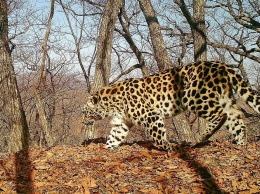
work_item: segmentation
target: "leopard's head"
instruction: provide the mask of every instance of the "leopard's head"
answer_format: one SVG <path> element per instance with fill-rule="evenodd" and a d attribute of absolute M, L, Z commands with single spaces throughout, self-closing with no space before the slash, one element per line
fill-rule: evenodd
<path fill-rule="evenodd" d="M 83 111 L 82 122 L 85 126 L 90 126 L 94 125 L 95 121 L 103 119 L 105 115 L 104 114 L 101 107 L 100 106 L 98 102 L 98 98 L 95 96 L 89 96 L 87 99 L 87 101 L 83 108 L 82 113 Z"/>

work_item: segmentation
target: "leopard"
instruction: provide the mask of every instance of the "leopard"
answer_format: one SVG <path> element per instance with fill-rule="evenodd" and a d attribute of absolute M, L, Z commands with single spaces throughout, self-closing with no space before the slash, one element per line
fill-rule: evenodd
<path fill-rule="evenodd" d="M 206 141 L 223 126 L 227 128 L 234 138 L 234 142 L 239 145 L 245 145 L 247 142 L 247 130 L 242 118 L 243 113 L 237 104 L 235 98 L 240 98 L 259 114 L 260 112 L 260 96 L 250 85 L 240 74 L 233 66 L 225 63 L 214 61 L 199 61 L 172 68 L 155 74 L 141 78 L 132 78 L 124 80 L 114 84 L 103 87 L 87 98 L 83 108 L 83 115 L 82 122 L 84 126 L 93 126 L 96 121 L 101 120 L 107 117 L 111 117 L 111 130 L 106 143 L 106 148 L 113 149 L 117 147 L 124 141 L 128 134 L 131 127 L 138 124 L 142 128 L 147 129 L 149 134 L 157 147 L 164 150 L 171 152 L 175 150 L 175 144 L 168 142 L 164 120 L 177 115 L 185 111 L 193 112 L 197 117 L 205 119 L 208 123 L 206 129 L 201 133 L 199 142 Z"/>

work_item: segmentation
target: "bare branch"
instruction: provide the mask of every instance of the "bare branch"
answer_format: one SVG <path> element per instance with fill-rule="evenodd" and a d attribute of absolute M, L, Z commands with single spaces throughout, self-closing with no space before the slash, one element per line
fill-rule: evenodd
<path fill-rule="evenodd" d="M 95 6 L 95 8 L 96 8 L 101 12 L 91 13 L 85 13 L 85 11 L 82 13 L 78 13 L 73 9 L 71 9 L 71 8 L 64 5 L 62 1 L 63 0 L 59 0 L 58 3 L 60 3 L 62 5 L 63 9 L 65 9 L 71 12 L 76 16 L 91 16 L 102 15 L 102 11 L 104 11 L 100 8 L 105 6 L 105 5 L 100 3 L 96 3 L 91 1 L 85 0 L 82 3 L 84 7 L 84 3 L 85 1 L 89 4 Z"/>
<path fill-rule="evenodd" d="M 242 2 L 239 0 L 237 0 L 239 8 L 239 15 L 236 14 L 234 10 L 230 1 L 231 0 L 227 0 L 227 6 L 229 10 L 229 12 L 236 22 L 247 28 L 254 30 L 260 33 L 260 23 L 252 18 L 246 16 L 245 12 L 242 6 Z"/>
<path fill-rule="evenodd" d="M 115 83 L 117 81 L 123 76 L 128 74 L 132 71 L 138 68 L 139 68 L 143 67 L 139 64 L 136 64 L 134 65 L 125 71 L 121 72 L 122 73 L 118 75 L 114 80 L 110 82 L 110 85 Z"/>
<path fill-rule="evenodd" d="M 208 40 L 207 44 L 217 48 L 223 48 L 233 52 L 239 55 L 241 55 L 253 60 L 259 62 L 260 64 L 260 57 L 255 56 L 251 54 L 249 53 L 251 52 L 246 52 L 238 49 L 238 48 L 223 44 L 218 43 L 214 43 Z"/>
<path fill-rule="evenodd" d="M 81 41 L 84 27 L 85 23 L 85 18 L 83 15 L 82 20 L 82 21 L 80 25 L 80 34 L 78 38 L 74 32 L 74 28 L 73 30 L 72 24 L 69 17 L 68 13 L 65 8 L 64 3 L 63 5 L 62 0 L 59 0 L 59 2 L 63 10 L 67 20 L 71 33 L 72 36 L 74 40 L 76 48 L 77 56 L 79 64 L 86 82 L 87 86 L 87 90 L 89 93 L 91 89 L 89 77 L 87 74 L 82 61 L 80 46 Z M 84 1 L 82 7 L 83 14 L 85 11 Z"/>
<path fill-rule="evenodd" d="M 96 7 L 105 7 L 105 4 L 104 4 L 100 2 L 94 2 L 90 0 L 82 0 L 90 4 L 91 5 L 95 6 Z"/>
<path fill-rule="evenodd" d="M 141 51 L 139 50 L 134 41 L 132 38 L 132 36 L 129 29 L 130 21 L 126 13 L 125 12 L 124 6 L 123 6 L 118 15 L 120 23 L 123 29 L 123 32 L 119 31 L 121 30 L 115 29 L 115 30 L 121 34 L 125 39 L 128 43 L 130 47 L 136 56 L 138 60 L 141 67 L 142 72 L 143 76 L 147 76 L 148 75 L 148 71 L 145 65 L 144 57 L 143 56 Z M 123 20 L 122 16 L 123 16 L 126 22 L 125 24 L 123 21 Z"/>

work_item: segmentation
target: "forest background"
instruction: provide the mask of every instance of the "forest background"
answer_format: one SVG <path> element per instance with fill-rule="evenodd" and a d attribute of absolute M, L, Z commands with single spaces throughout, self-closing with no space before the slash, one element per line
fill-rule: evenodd
<path fill-rule="evenodd" d="M 254 88 L 259 92 L 260 82 L 260 4 L 258 0 L 243 1 L 239 0 L 199 0 L 195 1 L 173 0 L 138 0 L 134 1 L 112 0 L 103 1 L 77 0 L 0 0 L 0 46 L 1 50 L 0 63 L 0 152 L 12 152 L 17 151 L 30 145 L 40 147 L 60 145 L 79 145 L 90 136 L 89 130 L 82 129 L 81 118 L 81 110 L 87 96 L 102 86 L 130 77 L 140 77 L 155 73 L 164 69 L 200 60 L 216 60 L 233 65 Z M 204 121 L 199 121 L 193 114 L 185 113 L 170 120 L 168 128 L 173 129 L 170 137 L 175 141 L 195 141 L 205 125 Z M 252 141 L 259 137 L 259 124 L 256 116 L 241 104 L 245 111 Z M 96 137 L 109 133 L 107 122 L 103 121 L 97 124 L 96 130 L 90 135 Z M 141 139 L 149 138 L 145 132 L 136 131 L 133 136 L 129 137 L 129 141 L 136 140 L 137 136 Z M 223 137 L 229 138 L 225 131 Z"/>

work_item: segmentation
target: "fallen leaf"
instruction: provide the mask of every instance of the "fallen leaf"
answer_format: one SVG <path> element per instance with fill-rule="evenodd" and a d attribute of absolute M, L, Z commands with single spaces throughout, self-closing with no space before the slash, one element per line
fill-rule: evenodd
<path fill-rule="evenodd" d="M 162 191 L 152 188 L 153 189 L 149 189 L 149 193 L 156 194 L 162 194 Z"/>
<path fill-rule="evenodd" d="M 161 172 L 157 171 L 156 174 L 162 176 L 166 175 L 165 174 L 165 172 Z"/>
<path fill-rule="evenodd" d="M 118 191 L 121 193 L 127 193 L 128 191 L 129 190 L 125 188 L 122 188 Z"/>
<path fill-rule="evenodd" d="M 144 156 L 148 159 L 152 159 L 152 156 L 146 151 L 141 151 L 140 154 Z"/>
<path fill-rule="evenodd" d="M 146 166 L 142 167 L 143 169 L 152 170 L 154 168 L 151 166 Z"/>
<path fill-rule="evenodd" d="M 140 189 L 139 191 L 143 193 L 149 193 L 151 192 L 147 189 Z"/>
<path fill-rule="evenodd" d="M 233 188 L 236 188 L 238 185 L 237 180 L 239 179 L 235 178 L 233 179 L 232 179 L 231 183 Z"/>
<path fill-rule="evenodd" d="M 246 154 L 248 155 L 245 155 L 245 157 L 251 160 L 254 160 L 255 158 L 255 156 L 250 155 Z"/>
<path fill-rule="evenodd" d="M 139 162 L 139 159 L 137 158 L 135 158 L 129 162 L 131 163 L 129 164 L 133 165 L 135 163 Z"/>
<path fill-rule="evenodd" d="M 86 194 L 90 194 L 89 188 L 89 184 L 87 182 L 87 178 L 83 178 L 82 183 L 82 185 L 84 189 L 84 193 Z"/>
<path fill-rule="evenodd" d="M 157 178 L 156 176 L 156 181 L 161 181 L 165 178 L 162 176 L 158 176 Z"/>
<path fill-rule="evenodd" d="M 89 176 L 88 177 L 89 187 L 92 188 L 98 188 L 98 187 L 97 183 L 95 179 Z"/>
<path fill-rule="evenodd" d="M 41 187 L 46 185 L 46 183 L 44 182 L 38 182 L 34 183 L 34 186 L 37 187 Z"/>

